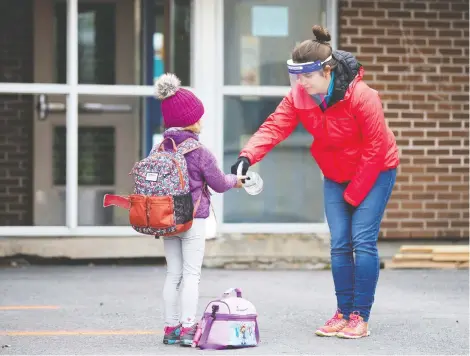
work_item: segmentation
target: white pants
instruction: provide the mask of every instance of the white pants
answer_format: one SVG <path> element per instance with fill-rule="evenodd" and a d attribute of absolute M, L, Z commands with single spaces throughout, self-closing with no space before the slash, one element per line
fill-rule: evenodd
<path fill-rule="evenodd" d="M 191 229 L 177 237 L 164 238 L 164 244 L 165 256 L 167 264 L 167 270 L 165 282 L 163 290 L 164 310 L 165 325 L 170 326 L 175 326 L 181 322 L 185 328 L 195 324 L 199 295 L 199 284 L 205 247 L 205 219 L 194 219 L 193 224 Z M 181 314 L 179 308 L 179 301 L 181 301 Z"/>

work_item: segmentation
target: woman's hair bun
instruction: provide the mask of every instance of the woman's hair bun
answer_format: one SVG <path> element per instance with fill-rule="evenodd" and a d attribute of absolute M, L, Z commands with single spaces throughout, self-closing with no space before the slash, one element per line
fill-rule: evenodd
<path fill-rule="evenodd" d="M 312 31 L 315 37 L 316 41 L 323 43 L 331 41 L 331 36 L 327 29 L 319 25 L 315 25 L 312 27 Z"/>

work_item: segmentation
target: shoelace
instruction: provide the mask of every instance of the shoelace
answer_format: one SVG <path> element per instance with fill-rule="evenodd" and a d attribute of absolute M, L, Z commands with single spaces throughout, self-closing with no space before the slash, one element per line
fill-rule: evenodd
<path fill-rule="evenodd" d="M 335 316 L 327 321 L 326 324 L 328 326 L 332 326 L 336 324 L 340 319 L 336 313 Z"/>
<path fill-rule="evenodd" d="M 360 319 L 358 316 L 352 315 L 350 318 L 348 325 L 348 328 L 353 328 L 357 326 L 361 320 Z"/>

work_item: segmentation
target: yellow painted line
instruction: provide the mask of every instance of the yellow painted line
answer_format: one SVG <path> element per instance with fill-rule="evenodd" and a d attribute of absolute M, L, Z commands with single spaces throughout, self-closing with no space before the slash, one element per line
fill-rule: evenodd
<path fill-rule="evenodd" d="M 76 330 L 72 331 L 59 330 L 55 331 L 0 331 L 0 336 L 82 336 L 80 335 L 89 336 L 96 336 L 119 335 L 163 335 L 162 331 L 148 330 L 100 330 L 96 331 L 92 330 Z"/>
<path fill-rule="evenodd" d="M 49 306 L 45 305 L 41 306 L 42 305 L 33 306 L 35 305 L 27 306 L 28 305 L 23 306 L 19 305 L 20 306 L 0 306 L 0 311 L 3 310 L 33 310 L 52 309 L 58 309 L 61 307 L 57 306 Z"/>

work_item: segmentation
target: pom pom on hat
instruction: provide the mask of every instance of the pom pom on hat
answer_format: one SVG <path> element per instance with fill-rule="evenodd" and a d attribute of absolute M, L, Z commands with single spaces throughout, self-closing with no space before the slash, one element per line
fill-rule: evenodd
<path fill-rule="evenodd" d="M 181 83 L 178 77 L 172 73 L 167 73 L 160 76 L 155 82 L 155 95 L 157 99 L 161 100 L 161 108 L 163 116 L 163 120 L 166 128 L 177 127 L 186 127 L 192 125 L 201 119 L 204 113 L 204 107 L 201 101 L 194 93 L 187 89 L 180 87 Z"/>
<path fill-rule="evenodd" d="M 180 87 L 181 83 L 179 79 L 175 74 L 171 73 L 167 73 L 162 75 L 156 80 L 155 85 L 155 92 L 156 96 L 159 100 L 163 100 L 172 96 L 176 94 Z"/>

